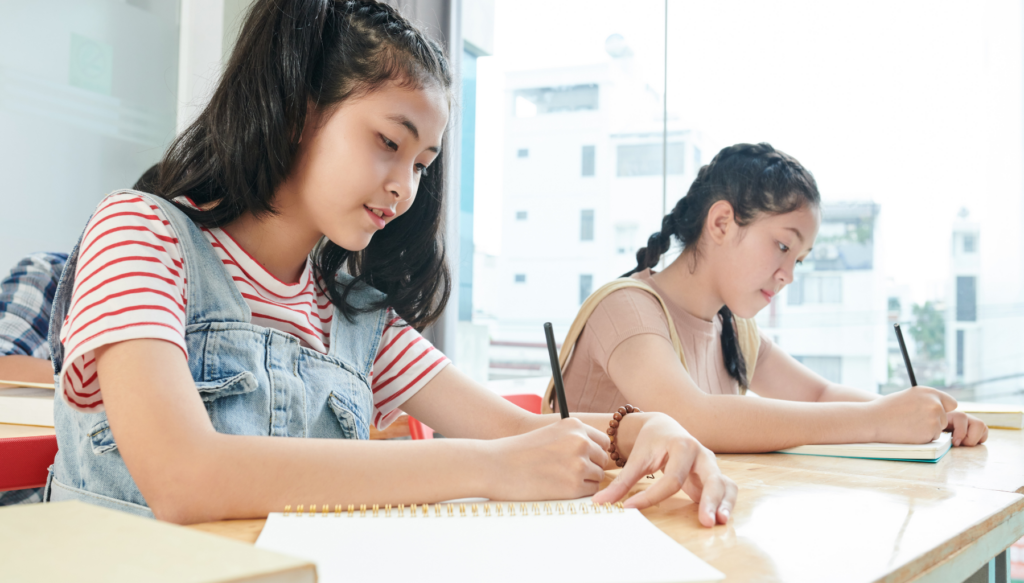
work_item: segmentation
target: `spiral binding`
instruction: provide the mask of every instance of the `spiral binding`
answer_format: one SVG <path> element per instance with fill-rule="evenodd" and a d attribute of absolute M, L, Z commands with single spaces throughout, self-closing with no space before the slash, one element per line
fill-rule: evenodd
<path fill-rule="evenodd" d="M 602 505 L 587 503 L 558 502 L 553 505 L 549 503 L 505 503 L 469 503 L 468 508 L 466 503 L 438 503 L 433 505 L 433 517 L 456 517 L 456 509 L 459 517 L 509 517 L 524 516 L 594 514 L 611 514 L 616 508 L 620 513 L 625 511 L 622 503 L 606 503 Z M 383 509 L 383 517 L 391 517 L 393 510 L 399 518 L 406 516 L 406 507 L 403 503 L 396 506 L 385 504 L 382 510 L 378 504 L 372 505 L 368 511 L 367 504 L 360 504 L 357 511 L 354 504 L 348 504 L 344 511 L 342 505 L 334 505 L 333 517 L 363 518 L 369 513 L 376 518 Z M 411 504 L 408 509 L 410 518 L 422 517 L 426 518 L 431 516 L 431 504 Z M 317 516 L 317 505 L 310 504 L 307 512 L 302 504 L 296 506 L 294 514 L 297 518 L 305 515 L 312 518 Z M 326 519 L 330 514 L 330 505 L 324 503 L 321 507 L 320 515 Z M 292 505 L 285 505 L 283 514 L 286 518 L 292 514 Z"/>

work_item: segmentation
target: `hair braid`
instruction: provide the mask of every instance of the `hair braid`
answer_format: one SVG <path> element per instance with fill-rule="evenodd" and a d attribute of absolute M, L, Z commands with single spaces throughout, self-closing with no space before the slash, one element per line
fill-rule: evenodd
<path fill-rule="evenodd" d="M 637 252 L 637 267 L 626 276 L 654 266 L 667 249 L 671 236 L 677 238 L 694 261 L 699 257 L 699 242 L 711 206 L 722 199 L 732 206 L 734 219 L 739 226 L 746 226 L 760 216 L 788 213 L 807 205 L 820 205 L 820 197 L 814 177 L 795 159 L 765 143 L 753 144 L 738 144 L 724 148 L 706 165 L 700 168 L 687 193 L 663 220 L 661 231 L 651 236 L 646 247 Z M 732 310 L 724 305 L 719 312 L 722 322 L 721 342 L 726 370 L 745 388 L 748 382 L 744 358 L 740 350 Z"/>

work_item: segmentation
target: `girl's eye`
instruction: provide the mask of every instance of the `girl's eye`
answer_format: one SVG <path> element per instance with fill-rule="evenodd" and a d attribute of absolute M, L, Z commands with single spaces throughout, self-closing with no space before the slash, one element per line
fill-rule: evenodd
<path fill-rule="evenodd" d="M 779 245 L 779 249 L 783 252 L 788 252 L 789 248 L 789 247 L 784 244 L 780 242 L 777 244 Z"/>
<path fill-rule="evenodd" d="M 416 171 L 425 176 L 428 174 L 428 169 L 425 165 L 418 163 L 415 166 Z"/>
<path fill-rule="evenodd" d="M 386 147 L 393 151 L 398 151 L 398 145 L 383 135 L 381 133 L 380 138 Z"/>
<path fill-rule="evenodd" d="M 802 259 L 800 259 L 796 261 L 796 265 L 802 265 L 804 260 Z"/>

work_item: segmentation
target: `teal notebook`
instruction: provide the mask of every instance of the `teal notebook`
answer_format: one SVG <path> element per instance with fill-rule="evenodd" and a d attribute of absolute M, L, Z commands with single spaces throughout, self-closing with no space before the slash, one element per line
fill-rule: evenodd
<path fill-rule="evenodd" d="M 944 432 L 934 441 L 924 444 L 901 444 L 879 443 L 807 445 L 780 450 L 778 453 L 882 460 L 936 463 L 951 449 L 951 434 Z"/>

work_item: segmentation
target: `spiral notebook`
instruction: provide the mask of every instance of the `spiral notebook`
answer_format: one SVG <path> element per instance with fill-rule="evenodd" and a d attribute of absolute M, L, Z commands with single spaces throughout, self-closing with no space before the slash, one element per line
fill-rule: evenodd
<path fill-rule="evenodd" d="M 705 582 L 721 580 L 724 575 L 688 551 L 648 521 L 638 510 L 609 505 L 598 506 L 585 499 L 572 501 L 522 502 L 461 501 L 421 506 L 300 506 L 270 515 L 255 546 L 316 562 L 320 583 L 382 580 L 428 582 L 539 582 L 636 583 Z"/>

